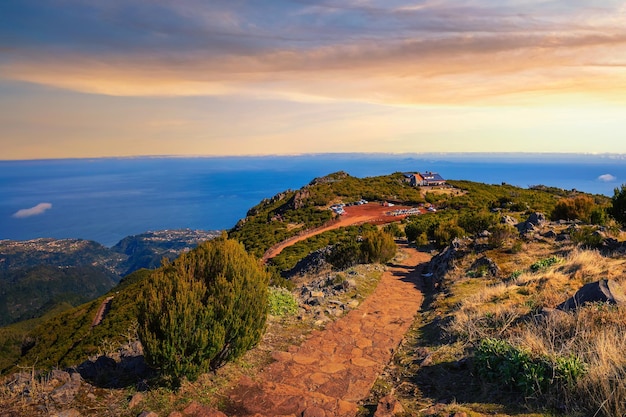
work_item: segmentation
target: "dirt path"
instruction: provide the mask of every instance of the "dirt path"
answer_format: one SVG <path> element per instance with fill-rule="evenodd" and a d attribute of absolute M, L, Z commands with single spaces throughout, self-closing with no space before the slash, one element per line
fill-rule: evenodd
<path fill-rule="evenodd" d="M 390 266 L 384 274 L 374 293 L 368 297 L 362 305 L 320 331 L 314 331 L 302 345 L 290 347 L 287 352 L 274 352 L 273 356 L 276 361 L 267 367 L 259 377 L 258 383 L 244 376 L 229 395 L 232 406 L 228 416 L 294 416 L 317 417 L 337 416 L 341 417 L 356 416 L 357 402 L 366 397 L 377 377 L 391 359 L 393 353 L 411 324 L 422 303 L 421 284 L 419 280 L 421 265 L 429 260 L 429 255 L 401 245 L 406 256 L 399 264 Z"/>
<path fill-rule="evenodd" d="M 107 314 L 111 302 L 114 297 L 110 296 L 105 299 L 100 306 L 92 322 L 91 328 L 92 326 L 92 328 L 99 325 Z"/>
<path fill-rule="evenodd" d="M 390 216 L 385 213 L 400 209 L 409 209 L 409 206 L 404 206 L 384 207 L 377 203 L 369 203 L 364 205 L 358 206 L 346 207 L 344 215 L 340 216 L 338 221 L 330 223 L 326 226 L 307 231 L 300 235 L 288 239 L 269 249 L 262 257 L 263 262 L 267 262 L 270 259 L 276 256 L 284 249 L 296 243 L 329 230 L 366 223 L 375 223 L 382 224 L 402 220 L 407 215 L 395 216 Z"/>

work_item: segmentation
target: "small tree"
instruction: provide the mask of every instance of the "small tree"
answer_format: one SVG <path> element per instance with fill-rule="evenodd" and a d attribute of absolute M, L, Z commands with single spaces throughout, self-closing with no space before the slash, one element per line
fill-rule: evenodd
<path fill-rule="evenodd" d="M 268 306 L 267 300 L 269 275 L 254 257 L 246 253 L 242 245 L 222 237 L 202 244 L 192 251 L 182 255 L 173 264 L 165 265 L 156 271 L 140 303 L 139 324 L 139 336 L 144 348 L 148 363 L 158 368 L 177 385 L 183 376 L 193 381 L 203 372 L 216 369 L 226 362 L 239 356 L 258 342 L 264 329 Z"/>
<path fill-rule="evenodd" d="M 620 188 L 614 188 L 614 195 L 612 198 L 612 205 L 610 209 L 610 213 L 617 221 L 623 225 L 626 225 L 626 184 L 622 184 Z"/>

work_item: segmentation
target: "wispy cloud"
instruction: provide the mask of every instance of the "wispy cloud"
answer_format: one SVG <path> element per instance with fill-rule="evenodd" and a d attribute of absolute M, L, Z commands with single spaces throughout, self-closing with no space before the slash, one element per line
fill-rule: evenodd
<path fill-rule="evenodd" d="M 52 208 L 52 203 L 40 203 L 35 206 L 30 208 L 21 209 L 14 213 L 11 217 L 18 218 L 23 218 L 40 215 Z"/>
<path fill-rule="evenodd" d="M 4 30 L 17 47 L 0 58 L 0 77 L 91 93 L 124 96 L 150 96 L 241 95 L 308 100 L 370 101 L 388 104 L 458 104 L 471 103 L 501 104 L 537 101 L 537 97 L 563 100 L 572 95 L 583 95 L 622 102 L 626 100 L 621 92 L 626 88 L 626 75 L 621 66 L 626 59 L 626 31 L 621 23 L 624 13 L 622 2 L 606 1 L 600 7 L 588 1 L 551 1 L 547 2 L 470 0 L 321 1 L 312 6 L 300 1 L 208 3 L 195 0 L 147 2 L 143 0 L 99 3 L 85 0 L 62 0 L 74 7 L 43 9 L 57 19 L 47 19 L 42 23 L 24 13 L 31 1 L 25 0 L 24 10 L 13 10 L 14 23 Z"/>
<path fill-rule="evenodd" d="M 610 174 L 605 174 L 601 175 L 597 178 L 599 181 L 606 182 L 612 182 L 616 180 L 617 179 L 614 175 Z"/>

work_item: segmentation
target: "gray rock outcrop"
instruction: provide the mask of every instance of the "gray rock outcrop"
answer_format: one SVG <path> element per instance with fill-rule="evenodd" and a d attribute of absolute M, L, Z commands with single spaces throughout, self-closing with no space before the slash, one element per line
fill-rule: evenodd
<path fill-rule="evenodd" d="M 447 272 L 455 268 L 455 261 L 465 255 L 468 251 L 468 241 L 455 238 L 449 245 L 438 254 L 433 257 L 430 262 L 426 272 L 422 274 L 426 285 L 432 288 L 437 288 L 440 284 Z"/>
<path fill-rule="evenodd" d="M 506 224 L 515 227 L 518 223 L 518 221 L 514 218 L 510 216 L 506 215 L 500 219 L 500 223 L 502 224 Z"/>
<path fill-rule="evenodd" d="M 544 226 L 547 222 L 545 214 L 537 212 L 530 215 L 526 221 L 517 224 L 516 227 L 521 234 L 529 234 L 538 230 Z"/>
<path fill-rule="evenodd" d="M 626 297 L 620 285 L 615 281 L 611 279 L 605 279 L 587 284 L 580 289 L 569 299 L 557 306 L 558 309 L 565 311 L 574 310 L 587 303 L 600 302 L 622 305 L 626 304 Z"/>

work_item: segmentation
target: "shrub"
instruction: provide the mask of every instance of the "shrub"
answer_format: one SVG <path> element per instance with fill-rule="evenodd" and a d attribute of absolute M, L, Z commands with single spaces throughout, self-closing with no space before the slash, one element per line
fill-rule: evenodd
<path fill-rule="evenodd" d="M 588 223 L 590 222 L 592 212 L 597 208 L 595 202 L 592 197 L 585 195 L 581 195 L 571 198 L 564 198 L 559 200 L 556 204 L 551 216 L 552 220 L 571 220 L 578 219 Z"/>
<path fill-rule="evenodd" d="M 489 231 L 491 234 L 488 239 L 489 246 L 493 248 L 501 248 L 509 241 L 516 239 L 518 235 L 517 229 L 510 225 L 504 224 L 497 224 L 490 227 Z"/>
<path fill-rule="evenodd" d="M 360 263 L 362 258 L 361 251 L 361 246 L 355 241 L 345 241 L 347 242 L 342 242 L 336 245 L 332 248 L 331 252 L 327 258 L 327 261 L 336 269 L 342 270 L 351 267 Z"/>
<path fill-rule="evenodd" d="M 572 242 L 576 243 L 584 247 L 592 248 L 596 248 L 602 245 L 604 239 L 601 234 L 595 232 L 598 232 L 594 227 L 590 226 L 584 226 L 571 231 L 570 235 Z"/>
<path fill-rule="evenodd" d="M 479 212 L 471 211 L 467 212 L 459 217 L 458 225 L 468 233 L 473 234 L 477 234 L 491 228 L 497 224 L 497 219 L 494 214 L 484 210 Z"/>
<path fill-rule="evenodd" d="M 402 230 L 398 224 L 398 223 L 393 222 L 395 223 L 390 223 L 384 226 L 383 230 L 394 237 L 399 238 L 404 237 L 405 235 L 404 231 Z"/>
<path fill-rule="evenodd" d="M 405 233 L 409 242 L 415 241 L 423 234 L 427 235 L 427 240 L 432 236 L 435 229 L 439 223 L 441 216 L 439 212 L 436 216 L 430 215 L 413 216 L 405 227 Z"/>
<path fill-rule="evenodd" d="M 551 256 L 551 257 L 543 259 L 540 260 L 532 264 L 531 264 L 530 268 L 532 272 L 537 272 L 543 269 L 545 269 L 561 261 L 560 260 L 557 256 Z"/>
<path fill-rule="evenodd" d="M 270 287 L 268 296 L 269 310 L 269 314 L 276 316 L 287 316 L 296 314 L 298 310 L 298 302 L 292 293 L 288 290 L 284 288 Z"/>
<path fill-rule="evenodd" d="M 586 366 L 581 360 L 574 356 L 550 358 L 546 356 L 533 356 L 528 350 L 514 346 L 503 340 L 491 338 L 486 338 L 481 341 L 475 353 L 475 367 L 478 374 L 487 381 L 500 383 L 513 390 L 519 391 L 527 395 L 545 395 L 550 388 L 557 389 L 565 387 L 573 387 L 576 381 L 586 374 Z"/>
<path fill-rule="evenodd" d="M 447 222 L 443 222 L 438 225 L 434 231 L 433 236 L 435 243 L 438 248 L 443 248 L 448 245 L 456 238 L 464 236 L 465 232 L 462 228 L 458 226 L 454 220 L 450 220 Z"/>
<path fill-rule="evenodd" d="M 392 236 L 384 231 L 377 230 L 368 232 L 363 235 L 363 239 L 361 243 L 361 248 L 362 258 L 365 263 L 385 263 L 389 261 L 394 257 L 397 250 L 397 246 Z"/>
<path fill-rule="evenodd" d="M 210 369 L 215 370 L 226 362 L 239 356 L 258 342 L 263 332 L 268 309 L 267 294 L 269 275 L 253 256 L 247 254 L 241 244 L 223 237 L 202 244 L 192 251 L 182 255 L 173 263 L 156 270 L 140 302 L 139 317 L 139 336 L 144 348 L 148 363 L 160 369 L 165 376 L 169 377 L 174 385 L 178 385 L 184 376 L 193 381 L 202 373 Z"/>
<path fill-rule="evenodd" d="M 624 226 L 626 223 L 626 184 L 622 184 L 620 188 L 614 188 L 614 194 L 611 200 L 612 204 L 610 208 L 610 214 L 619 222 Z"/>
<path fill-rule="evenodd" d="M 429 244 L 429 242 L 428 235 L 424 232 L 417 236 L 417 237 L 415 240 L 415 244 L 418 246 L 425 246 Z"/>

